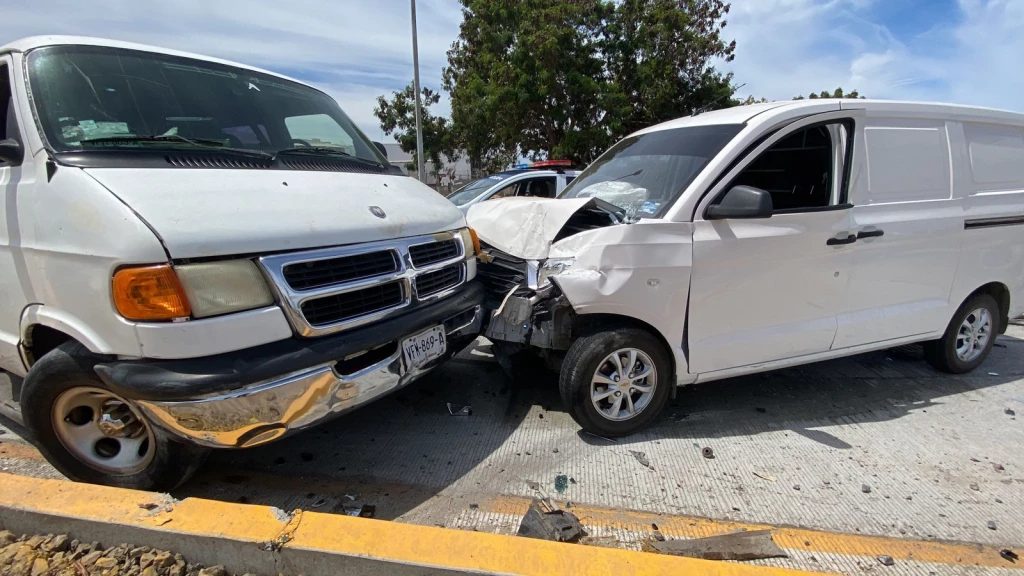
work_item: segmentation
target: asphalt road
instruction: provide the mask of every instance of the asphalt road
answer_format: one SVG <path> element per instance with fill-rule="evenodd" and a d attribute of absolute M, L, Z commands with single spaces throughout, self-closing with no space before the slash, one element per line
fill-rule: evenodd
<path fill-rule="evenodd" d="M 986 364 L 969 376 L 938 374 L 920 359 L 920 349 L 904 348 L 685 388 L 648 431 L 614 442 L 583 434 L 560 405 L 554 376 L 527 382 L 509 382 L 494 361 L 484 340 L 432 375 L 395 395 L 318 428 L 257 449 L 212 454 L 198 477 L 172 494 L 331 512 L 369 515 L 381 519 L 513 534 L 530 497 L 549 496 L 576 509 L 597 544 L 640 549 L 656 522 L 667 537 L 690 537 L 764 525 L 798 527 L 807 548 L 795 544 L 790 559 L 761 561 L 774 565 L 848 573 L 885 569 L 892 573 L 1001 573 L 1022 568 L 991 555 L 1000 548 L 1024 549 L 1024 465 L 1020 460 L 1024 443 L 1024 326 L 1017 324 L 1001 337 Z M 4 418 L 0 440 L 0 466 L 6 471 L 41 477 L 59 476 L 33 449 L 16 423 Z M 885 550 L 898 560 L 896 567 L 884 567 L 873 558 Z M 470 416 L 450 415 L 447 404 L 472 407 Z M 555 486 L 559 475 L 569 477 L 563 492 Z M 703 447 L 713 448 L 713 460 L 701 456 Z"/>

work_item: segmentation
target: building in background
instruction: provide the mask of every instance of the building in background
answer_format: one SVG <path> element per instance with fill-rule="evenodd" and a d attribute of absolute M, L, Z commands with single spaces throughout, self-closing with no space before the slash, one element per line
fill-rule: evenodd
<path fill-rule="evenodd" d="M 439 175 L 435 176 L 435 168 L 431 162 L 426 162 L 425 169 L 427 180 L 426 185 L 437 188 L 442 192 L 453 190 L 471 180 L 471 168 L 468 157 L 463 154 L 453 161 L 444 163 L 441 167 Z M 383 145 L 387 150 L 388 159 L 391 164 L 398 167 L 405 174 L 415 177 L 415 169 L 412 154 L 403 151 L 397 143 L 387 143 Z"/>

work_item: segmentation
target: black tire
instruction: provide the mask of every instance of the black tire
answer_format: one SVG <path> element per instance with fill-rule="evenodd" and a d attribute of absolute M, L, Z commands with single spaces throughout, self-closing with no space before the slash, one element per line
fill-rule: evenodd
<path fill-rule="evenodd" d="M 980 294 L 970 298 L 957 310 L 949 324 L 942 338 L 934 341 L 926 342 L 924 346 L 924 356 L 927 362 L 940 371 L 955 374 L 962 374 L 973 370 L 985 360 L 990 352 L 1000 331 L 1000 325 L 1001 319 L 998 304 L 994 298 L 987 294 Z M 979 356 L 968 362 L 959 358 L 956 352 L 957 342 L 961 326 L 972 312 L 979 309 L 986 309 L 991 316 L 992 320 L 991 332 Z"/>
<path fill-rule="evenodd" d="M 618 328 L 595 333 L 579 338 L 570 348 L 562 365 L 559 384 L 560 395 L 573 419 L 587 432 L 606 437 L 620 437 L 630 435 L 644 428 L 658 416 L 670 397 L 671 387 L 675 385 L 671 367 L 669 352 L 660 340 L 645 330 L 633 328 Z M 622 421 L 609 420 L 598 411 L 591 400 L 591 380 L 605 358 L 614 352 L 624 348 L 634 348 L 644 352 L 650 357 L 657 371 L 657 380 L 651 401 L 632 418 Z"/>
<path fill-rule="evenodd" d="M 20 404 L 25 423 L 32 433 L 41 452 L 56 469 L 69 478 L 79 481 L 133 489 L 166 491 L 177 487 L 194 474 L 202 464 L 209 450 L 199 446 L 178 442 L 159 429 L 146 422 L 153 434 L 155 446 L 147 449 L 156 450 L 146 468 L 131 474 L 119 475 L 99 470 L 82 461 L 66 448 L 57 435 L 52 419 L 53 407 L 61 393 L 73 388 L 85 386 L 105 390 L 109 389 L 95 373 L 94 366 L 100 359 L 77 342 L 68 342 L 56 348 L 39 359 L 24 380 Z"/>

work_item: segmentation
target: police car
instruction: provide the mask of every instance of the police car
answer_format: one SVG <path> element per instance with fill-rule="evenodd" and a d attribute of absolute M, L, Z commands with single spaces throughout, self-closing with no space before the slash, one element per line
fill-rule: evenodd
<path fill-rule="evenodd" d="M 473 204 L 488 200 L 516 196 L 554 198 L 574 179 L 579 175 L 581 171 L 569 169 L 573 164 L 568 160 L 547 160 L 519 166 L 514 169 L 494 174 L 467 184 L 447 197 L 465 214 Z"/>

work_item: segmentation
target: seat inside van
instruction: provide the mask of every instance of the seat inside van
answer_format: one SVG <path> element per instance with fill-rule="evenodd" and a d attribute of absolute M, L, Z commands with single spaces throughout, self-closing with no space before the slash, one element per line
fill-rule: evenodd
<path fill-rule="evenodd" d="M 733 185 L 745 185 L 763 189 L 771 194 L 774 210 L 781 211 L 825 207 L 830 203 L 833 177 L 831 160 L 833 149 L 832 137 L 826 127 L 818 126 L 797 132 L 778 142 L 755 159 L 737 178 Z"/>

